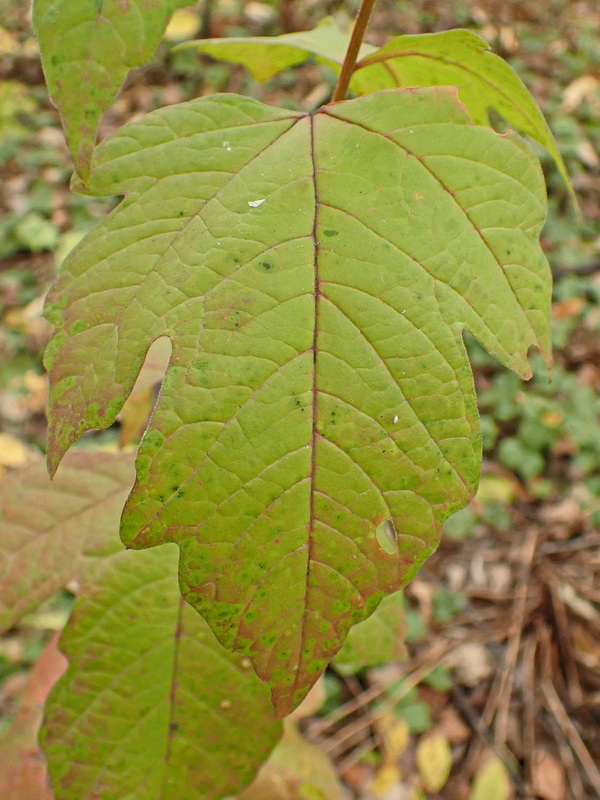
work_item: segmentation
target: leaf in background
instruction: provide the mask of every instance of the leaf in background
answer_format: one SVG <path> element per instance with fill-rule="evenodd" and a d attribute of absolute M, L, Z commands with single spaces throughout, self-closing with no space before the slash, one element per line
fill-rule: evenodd
<path fill-rule="evenodd" d="M 267 685 L 258 680 L 248 660 L 226 652 L 217 642 L 204 620 L 181 598 L 177 582 L 177 549 L 163 547 L 141 553 L 129 551 L 98 560 L 88 572 L 69 624 L 61 639 L 61 648 L 70 662 L 68 671 L 52 692 L 47 705 L 43 743 L 55 789 L 60 800 L 79 800 L 97 793 L 106 798 L 134 797 L 139 800 L 220 800 L 246 787 L 281 736 L 281 724 L 274 717 Z"/>
<path fill-rule="evenodd" d="M 446 783 L 451 770 L 453 761 L 451 748 L 447 739 L 440 731 L 433 731 L 424 735 L 418 743 L 415 756 L 417 767 L 426 791 L 436 793 L 440 791 Z"/>
<path fill-rule="evenodd" d="M 177 49 L 193 48 L 214 58 L 244 65 L 256 80 L 263 82 L 271 79 L 274 75 L 291 66 L 301 63 L 312 55 L 338 72 L 345 56 L 349 41 L 349 36 L 343 32 L 332 18 L 326 18 L 313 30 L 275 36 L 218 38 L 193 41 L 179 45 Z M 359 56 L 364 57 L 375 51 L 374 47 L 363 43 Z"/>
<path fill-rule="evenodd" d="M 142 434 L 147 424 L 155 403 L 155 391 L 162 380 L 168 365 L 171 354 L 171 343 L 165 336 L 154 341 L 147 352 L 145 360 L 135 384 L 120 413 L 120 447 L 124 447 Z"/>
<path fill-rule="evenodd" d="M 45 464 L 41 461 L 6 477 L 0 487 L 0 630 L 6 630 L 23 616 L 53 596 L 71 580 L 81 578 L 88 567 L 91 556 L 108 554 L 122 549 L 116 533 L 119 517 L 134 477 L 132 454 L 119 455 L 75 450 L 64 461 L 53 482 L 49 480 Z"/>
<path fill-rule="evenodd" d="M 17 468 L 22 467 L 37 456 L 39 456 L 36 451 L 31 450 L 18 438 L 7 433 L 0 432 L 0 469 L 4 467 L 13 468 Z"/>
<path fill-rule="evenodd" d="M 246 787 L 281 735 L 281 725 L 274 717 L 267 686 L 256 677 L 247 658 L 230 654 L 218 644 L 205 621 L 182 600 L 177 583 L 177 550 L 170 547 L 144 552 L 124 551 L 117 534 L 120 509 L 133 477 L 132 455 L 89 452 L 69 453 L 52 485 L 41 462 L 0 483 L 0 545 L 9 565 L 0 592 L 8 607 L 20 600 L 20 592 L 31 596 L 3 619 L 6 624 L 49 597 L 74 576 L 80 581 L 80 593 L 59 645 L 69 661 L 69 670 L 54 690 L 47 705 L 45 748 L 56 793 L 60 800 L 79 800 L 103 789 L 103 797 L 134 797 L 139 800 L 216 800 Z"/>
<path fill-rule="evenodd" d="M 125 402 L 120 415 L 120 427 L 119 444 L 122 449 L 134 440 L 140 437 L 146 427 L 153 408 L 155 399 L 153 387 L 148 387 L 136 392 L 132 392 Z"/>
<path fill-rule="evenodd" d="M 164 36 L 165 40 L 174 42 L 186 40 L 197 34 L 201 24 L 201 19 L 197 9 L 183 9 L 175 12 L 172 17 L 165 31 Z"/>
<path fill-rule="evenodd" d="M 171 355 L 171 344 L 168 338 L 163 337 L 156 340 L 151 344 L 142 367 L 132 391 L 133 393 L 140 392 L 147 388 L 154 388 L 163 380 Z"/>
<path fill-rule="evenodd" d="M 48 693 L 67 667 L 67 661 L 57 648 L 57 634 L 47 644 L 30 673 L 20 698 L 18 712 L 10 727 L 0 740 L 0 797 L 10 800 L 53 800 L 54 796 L 48 785 L 47 772 L 44 758 L 38 746 L 38 734 L 42 720 L 44 706 Z"/>
<path fill-rule="evenodd" d="M 176 9 L 190 4 L 189 0 L 151 0 L 78 0 L 33 0 L 33 22 L 40 48 L 48 89 L 62 116 L 68 145 L 77 171 L 83 180 L 87 179 L 99 118 L 111 103 L 130 69 L 145 64 L 153 55 L 167 26 L 170 16 Z"/>
<path fill-rule="evenodd" d="M 137 481 L 124 512 L 121 536 L 128 547 L 143 548 L 174 540 L 181 548 L 181 586 L 187 600 L 206 618 L 222 645 L 251 657 L 260 676 L 270 681 L 280 714 L 297 705 L 342 644 L 349 627 L 370 615 L 384 595 L 404 585 L 437 545 L 442 520 L 467 502 L 477 485 L 481 448 L 472 378 L 461 334 L 467 327 L 494 356 L 524 377 L 531 375 L 526 353 L 536 344 L 549 359 L 550 271 L 537 239 L 545 214 L 545 190 L 538 162 L 520 138 L 473 125 L 452 88 L 384 92 L 326 107 L 311 116 L 270 107 L 250 99 L 227 94 L 162 109 L 120 130 L 98 147 L 88 191 L 98 195 L 125 194 L 123 202 L 73 250 L 50 297 L 47 315 L 59 329 L 45 356 L 52 380 L 49 460 L 52 470 L 81 431 L 111 425 L 130 392 L 151 341 L 168 335 L 174 350 L 156 408 L 137 458 Z M 377 540 L 377 525 L 389 518 L 398 534 L 397 550 L 387 553 Z"/>
<path fill-rule="evenodd" d="M 344 794 L 330 759 L 314 745 L 306 741 L 298 731 L 296 724 L 291 720 L 286 720 L 283 737 L 252 784 L 236 800 L 343 800 Z"/>
<path fill-rule="evenodd" d="M 513 795 L 513 788 L 507 771 L 501 760 L 494 755 L 479 768 L 475 776 L 470 794 L 469 795 L 469 800 L 509 800 Z"/>
<path fill-rule="evenodd" d="M 366 620 L 352 627 L 342 648 L 335 658 L 336 667 L 345 672 L 349 670 L 353 672 L 360 668 L 374 666 L 393 660 L 404 660 L 408 657 L 405 642 L 407 627 L 404 610 L 403 591 L 398 591 L 384 598 L 374 613 Z"/>
<path fill-rule="evenodd" d="M 399 87 L 452 85 L 457 87 L 460 99 L 466 106 L 475 124 L 489 125 L 489 108 L 498 112 L 514 128 L 536 140 L 551 153 L 575 205 L 576 199 L 564 162 L 546 120 L 528 90 L 514 70 L 505 60 L 493 53 L 485 39 L 472 31 L 458 29 L 439 33 L 397 37 L 378 50 L 358 62 L 350 86 L 351 91 L 362 94 Z"/>

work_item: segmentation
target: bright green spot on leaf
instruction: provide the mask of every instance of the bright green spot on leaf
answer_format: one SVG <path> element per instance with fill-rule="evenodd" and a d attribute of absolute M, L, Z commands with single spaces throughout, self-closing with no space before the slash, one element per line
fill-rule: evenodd
<path fill-rule="evenodd" d="M 174 348 L 160 397 L 138 457 L 138 479 L 124 512 L 121 534 L 126 545 L 140 549 L 173 540 L 181 549 L 181 585 L 187 600 L 206 618 L 222 645 L 250 655 L 260 676 L 271 681 L 280 712 L 295 707 L 342 644 L 350 626 L 370 615 L 384 595 L 401 587 L 437 545 L 442 520 L 469 500 L 477 484 L 481 450 L 472 378 L 461 336 L 467 327 L 494 356 L 526 378 L 530 374 L 527 351 L 536 344 L 549 359 L 550 272 L 537 240 L 545 216 L 545 193 L 539 164 L 519 137 L 473 125 L 451 88 L 382 92 L 324 108 L 310 117 L 227 94 L 159 110 L 117 132 L 97 149 L 87 192 L 98 195 L 125 194 L 122 204 L 80 243 L 67 260 L 49 299 L 50 316 L 59 323 L 59 348 L 53 347 L 49 461 L 54 469 L 67 447 L 87 428 L 110 425 L 133 385 L 151 341 L 166 335 Z M 388 554 L 376 540 L 376 525 L 389 518 L 397 531 L 398 551 Z M 84 317 L 92 322 L 86 331 L 68 334 L 71 324 Z"/>

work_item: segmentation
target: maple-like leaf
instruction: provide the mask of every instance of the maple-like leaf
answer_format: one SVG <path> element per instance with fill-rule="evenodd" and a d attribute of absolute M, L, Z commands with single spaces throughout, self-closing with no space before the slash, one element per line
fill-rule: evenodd
<path fill-rule="evenodd" d="M 282 726 L 275 718 L 267 686 L 256 677 L 247 658 L 227 652 L 218 643 L 206 623 L 182 598 L 177 585 L 177 549 L 169 546 L 142 553 L 125 550 L 117 535 L 121 507 L 134 476 L 132 455 L 81 451 L 68 454 L 52 484 L 42 462 L 22 470 L 0 483 L 0 548 L 7 567 L 0 584 L 0 597 L 14 613 L 2 615 L 4 627 L 52 595 L 74 577 L 81 584 L 70 620 L 60 640 L 60 649 L 68 659 L 68 669 L 51 694 L 46 706 L 45 749 L 56 800 L 77 800 L 95 795 L 142 800 L 218 800 L 246 788 L 282 733 Z M 43 763 L 32 769 L 25 756 L 33 746 L 40 714 L 33 709 L 18 720 L 5 745 L 10 758 L 0 761 L 0 784 L 30 800 L 33 782 L 44 785 Z M 29 596 L 21 603 L 21 592 Z"/>
<path fill-rule="evenodd" d="M 155 52 L 171 15 L 176 9 L 190 4 L 189 0 L 33 0 L 33 24 L 39 43 L 44 71 L 49 92 L 61 112 L 68 146 L 79 174 L 86 180 L 88 172 L 99 119 L 114 98 L 129 70 L 147 62 Z"/>
<path fill-rule="evenodd" d="M 52 469 L 81 431 L 111 425 L 130 391 L 152 340 L 167 335 L 173 349 L 160 397 L 137 458 L 137 481 L 124 512 L 121 534 L 128 547 L 145 548 L 172 540 L 181 546 L 180 582 L 186 599 L 207 619 L 222 645 L 251 657 L 260 676 L 271 682 L 280 713 L 296 705 L 340 647 L 350 626 L 370 615 L 383 596 L 405 584 L 437 544 L 442 520 L 466 503 L 477 485 L 481 450 L 473 382 L 461 334 L 466 327 L 498 359 L 524 377 L 531 375 L 526 354 L 534 344 L 549 358 L 550 270 L 537 241 L 547 207 L 539 162 L 516 134 L 502 136 L 473 124 L 452 88 L 386 91 L 325 107 L 313 115 L 298 114 L 227 94 L 159 110 L 117 132 L 97 149 L 88 191 L 98 195 L 124 194 L 126 199 L 72 253 L 49 299 L 48 316 L 59 329 L 46 354 L 52 380 L 49 461 Z M 390 554 L 379 545 L 375 529 L 389 519 L 397 532 L 397 549 Z"/>

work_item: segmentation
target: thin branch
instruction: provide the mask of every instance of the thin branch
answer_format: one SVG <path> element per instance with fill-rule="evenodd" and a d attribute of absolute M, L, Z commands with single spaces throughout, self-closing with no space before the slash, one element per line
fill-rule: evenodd
<path fill-rule="evenodd" d="M 353 73 L 360 48 L 376 0 L 363 0 L 357 16 L 344 62 L 335 90 L 332 97 L 332 102 L 338 102 L 343 101 L 346 97 L 351 77 Z"/>
<path fill-rule="evenodd" d="M 205 0 L 205 2 L 201 14 L 201 27 L 199 35 L 199 38 L 210 38 L 211 32 L 212 15 L 214 10 L 215 0 Z"/>

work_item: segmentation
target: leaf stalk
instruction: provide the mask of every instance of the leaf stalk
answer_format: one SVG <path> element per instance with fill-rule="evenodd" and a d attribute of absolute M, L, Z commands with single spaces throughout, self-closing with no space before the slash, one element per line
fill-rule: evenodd
<path fill-rule="evenodd" d="M 347 94 L 350 81 L 355 67 L 356 61 L 371 14 L 376 0 L 363 0 L 355 21 L 346 55 L 339 78 L 332 97 L 332 102 L 339 102 L 345 100 Z"/>

